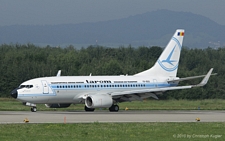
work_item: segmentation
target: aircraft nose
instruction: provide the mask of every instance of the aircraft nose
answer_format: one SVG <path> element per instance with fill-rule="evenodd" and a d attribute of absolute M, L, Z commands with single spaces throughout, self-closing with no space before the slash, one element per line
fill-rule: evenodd
<path fill-rule="evenodd" d="M 11 96 L 16 99 L 18 95 L 17 89 L 15 89 L 11 92 Z"/>

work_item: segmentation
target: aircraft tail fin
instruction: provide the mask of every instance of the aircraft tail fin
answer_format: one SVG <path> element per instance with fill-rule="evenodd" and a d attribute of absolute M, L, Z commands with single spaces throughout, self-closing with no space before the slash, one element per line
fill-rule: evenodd
<path fill-rule="evenodd" d="M 177 29 L 173 36 L 158 59 L 153 67 L 147 70 L 134 75 L 135 76 L 161 76 L 176 77 L 179 63 L 180 55 L 182 47 L 183 40 L 184 34 L 184 30 L 182 29 Z"/>

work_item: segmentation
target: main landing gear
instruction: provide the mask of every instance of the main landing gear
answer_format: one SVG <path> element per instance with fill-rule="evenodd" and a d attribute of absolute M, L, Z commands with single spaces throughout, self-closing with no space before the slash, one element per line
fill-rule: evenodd
<path fill-rule="evenodd" d="M 37 111 L 37 107 L 31 107 L 31 112 L 36 112 Z"/>
<path fill-rule="evenodd" d="M 88 108 L 86 105 L 84 108 L 86 112 L 92 112 L 96 109 L 94 108 Z"/>
<path fill-rule="evenodd" d="M 119 106 L 117 105 L 112 105 L 109 109 L 110 112 L 118 112 L 119 110 Z M 92 112 L 96 109 L 94 108 L 88 108 L 86 105 L 84 108 L 86 112 Z"/>
<path fill-rule="evenodd" d="M 109 109 L 110 112 L 118 112 L 119 110 L 119 106 L 117 105 L 112 105 Z"/>

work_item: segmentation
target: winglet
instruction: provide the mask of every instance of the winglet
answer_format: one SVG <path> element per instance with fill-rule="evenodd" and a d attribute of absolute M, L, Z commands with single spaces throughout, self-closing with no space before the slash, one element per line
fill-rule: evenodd
<path fill-rule="evenodd" d="M 58 70 L 58 72 L 56 76 L 59 77 L 61 76 L 61 70 Z"/>
<path fill-rule="evenodd" d="M 211 68 L 207 74 L 199 84 L 191 86 L 194 87 L 198 87 L 206 85 L 209 79 L 209 77 L 210 77 L 213 70 L 213 68 Z"/>

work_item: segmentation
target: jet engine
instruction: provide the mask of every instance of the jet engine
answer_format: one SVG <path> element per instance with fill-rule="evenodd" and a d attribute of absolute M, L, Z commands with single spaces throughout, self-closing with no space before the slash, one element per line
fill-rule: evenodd
<path fill-rule="evenodd" d="M 98 94 L 96 95 L 92 95 L 88 96 L 85 100 L 85 103 L 86 107 L 91 108 L 108 108 L 112 106 L 113 102 L 113 100 L 111 96 L 107 94 Z"/>
<path fill-rule="evenodd" d="M 45 104 L 46 107 L 51 108 L 66 108 L 70 106 L 72 104 L 64 103 L 58 103 L 54 104 Z"/>

